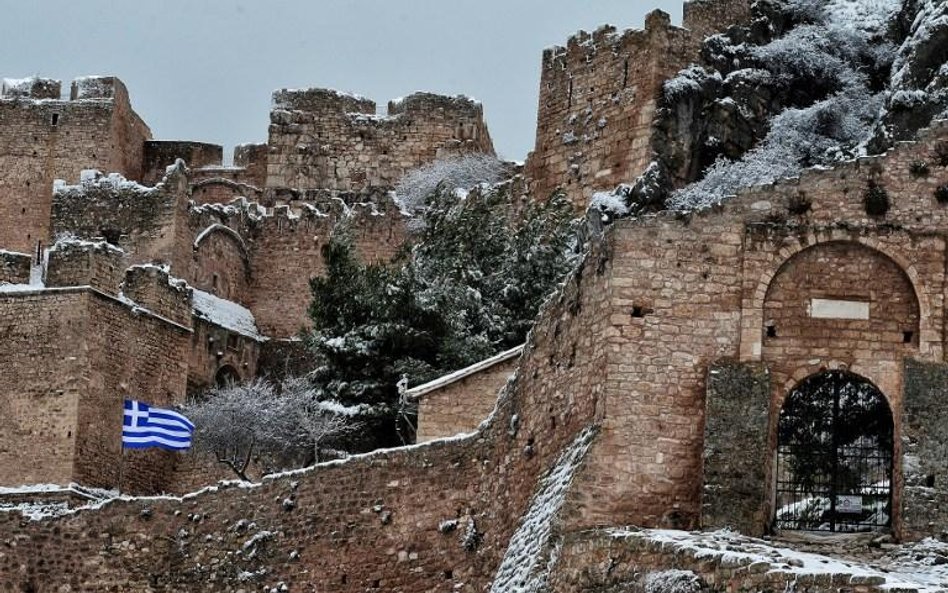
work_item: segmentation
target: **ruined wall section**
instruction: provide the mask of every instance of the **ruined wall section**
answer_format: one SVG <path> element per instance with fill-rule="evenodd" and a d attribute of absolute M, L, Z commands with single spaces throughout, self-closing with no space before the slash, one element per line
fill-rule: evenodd
<path fill-rule="evenodd" d="M 405 172 L 441 158 L 466 152 L 494 153 L 480 103 L 464 97 L 446 97 L 425 93 L 417 93 L 389 103 L 387 116 L 376 115 L 375 103 L 364 98 L 322 89 L 282 90 L 274 93 L 268 144 L 270 148 L 267 164 L 267 188 L 359 190 L 372 186 L 392 187 Z"/>
<path fill-rule="evenodd" d="M 483 433 L 472 437 L 379 452 L 278 477 L 253 488 L 233 487 L 176 500 L 161 498 L 120 501 L 48 521 L 24 522 L 14 513 L 0 513 L 0 538 L 28 537 L 31 545 L 11 547 L 0 559 L 0 577 L 15 575 L 20 585 L 54 589 L 66 583 L 92 593 L 118 587 L 126 591 L 170 591 L 196 587 L 209 591 L 232 591 L 242 587 L 307 586 L 330 592 L 359 592 L 369 589 L 412 591 L 452 590 L 459 585 L 482 591 L 489 586 L 505 548 L 536 487 L 538 479 L 576 435 L 600 416 L 598 376 L 603 372 L 601 339 L 608 262 L 597 249 L 589 256 L 561 293 L 547 305 L 525 351 L 520 380 L 511 385 Z M 90 553 L 100 560 L 89 564 Z"/>
<path fill-rule="evenodd" d="M 336 199 L 320 208 L 308 205 L 295 215 L 288 205 L 275 207 L 272 214 L 260 219 L 254 233 L 255 249 L 252 261 L 250 306 L 263 333 L 269 336 L 281 338 L 296 336 L 301 329 L 311 326 L 307 311 L 311 300 L 310 279 L 325 274 L 325 265 L 322 255 L 323 246 L 327 244 L 336 225 L 341 220 L 346 219 L 356 251 L 364 262 L 373 263 L 391 260 L 402 246 L 406 238 L 403 216 L 390 200 L 347 206 Z"/>
<path fill-rule="evenodd" d="M 700 39 L 689 31 L 672 26 L 669 15 L 655 10 L 647 16 L 644 30 L 619 31 L 608 25 L 590 34 L 582 32 L 570 38 L 566 46 L 547 49 L 543 53 L 535 149 L 528 158 L 525 172 L 534 182 L 533 194 L 544 199 L 561 185 L 578 209 L 584 209 L 595 190 L 613 190 L 618 184 L 634 180 L 653 161 L 652 125 L 665 80 L 697 58 Z"/>
<path fill-rule="evenodd" d="M 184 259 L 190 253 L 179 250 L 179 235 L 187 233 L 188 181 L 183 162 L 170 168 L 161 182 L 153 187 L 144 186 L 114 173 L 105 176 L 95 171 L 87 171 L 78 185 L 58 185 L 53 194 L 52 227 L 54 235 L 69 235 L 92 241 L 105 240 L 125 250 L 129 256 L 129 263 L 170 263 L 174 270 L 182 268 Z"/>
<path fill-rule="evenodd" d="M 245 143 L 235 147 L 233 153 L 233 166 L 245 169 L 245 175 L 244 179 L 246 183 L 261 188 L 265 186 L 267 174 L 267 166 L 269 151 L 269 145 L 265 143 Z"/>
<path fill-rule="evenodd" d="M 177 252 L 188 254 L 183 272 L 177 273 L 197 288 L 242 304 L 252 310 L 262 333 L 268 337 L 285 338 L 296 336 L 300 329 L 309 326 L 307 311 L 311 298 L 309 280 L 325 272 L 322 249 L 340 222 L 345 221 L 357 253 L 365 262 L 389 261 L 400 251 L 407 237 L 404 217 L 387 192 L 371 189 L 363 192 L 340 192 L 327 190 L 291 191 L 279 194 L 282 204 L 269 208 L 240 198 L 229 204 L 204 204 L 191 207 L 188 214 L 187 233 L 180 235 Z"/>
<path fill-rule="evenodd" d="M 213 166 L 220 166 L 223 161 L 223 149 L 220 145 L 190 141 L 153 140 L 145 142 L 143 148 L 142 183 L 148 185 L 154 185 L 161 181 L 165 175 L 168 167 L 174 165 L 178 159 L 184 160 L 188 167 L 192 169 Z"/>
<path fill-rule="evenodd" d="M 752 0 L 692 0 L 684 2 L 682 26 L 692 32 L 699 41 L 716 34 L 724 32 L 731 26 L 744 24 L 750 21 Z"/>
<path fill-rule="evenodd" d="M 52 197 L 51 190 L 54 178 L 75 182 L 83 169 L 98 169 L 118 172 L 129 178 L 140 176 L 141 144 L 151 133 L 131 108 L 123 85 L 115 78 L 84 79 L 69 101 L 59 100 L 58 81 L 55 90 L 34 96 L 10 92 L 0 97 L 0 170 L 4 171 L 0 184 L 0 247 L 33 253 L 39 241 L 47 245 L 51 238 L 50 218 Z"/>
<path fill-rule="evenodd" d="M 43 281 L 46 287 L 65 287 L 88 286 L 108 294 L 116 294 L 123 277 L 126 254 L 122 250 L 103 241 L 97 242 L 89 242 L 78 240 L 61 240 L 48 249 L 43 276 Z"/>
<path fill-rule="evenodd" d="M 30 279 L 30 275 L 32 263 L 32 256 L 28 254 L 0 250 L 0 285 L 5 284 L 28 284 Z"/>

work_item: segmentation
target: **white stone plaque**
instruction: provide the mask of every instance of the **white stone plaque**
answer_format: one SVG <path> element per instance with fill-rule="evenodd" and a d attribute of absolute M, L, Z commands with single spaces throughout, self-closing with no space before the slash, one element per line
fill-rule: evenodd
<path fill-rule="evenodd" d="M 869 320 L 869 302 L 812 298 L 810 304 L 810 315 L 813 318 L 828 319 L 842 319 L 865 320 Z"/>
<path fill-rule="evenodd" d="M 836 510 L 838 513 L 859 514 L 863 512 L 862 496 L 856 495 L 837 495 Z"/>

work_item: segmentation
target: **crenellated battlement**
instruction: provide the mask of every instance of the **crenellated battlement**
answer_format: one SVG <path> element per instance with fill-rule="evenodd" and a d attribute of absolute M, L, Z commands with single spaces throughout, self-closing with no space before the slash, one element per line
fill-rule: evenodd
<path fill-rule="evenodd" d="M 483 108 L 480 102 L 463 95 L 449 96 L 426 92 L 416 92 L 409 95 L 388 102 L 388 116 L 403 114 L 422 116 L 428 114 L 440 113 L 451 114 L 458 117 L 483 117 Z"/>
<path fill-rule="evenodd" d="M 274 112 L 283 111 L 300 111 L 315 114 L 336 114 L 353 113 L 376 114 L 376 102 L 359 95 L 341 92 L 334 89 L 316 88 L 307 88 L 305 89 L 281 89 L 274 92 L 272 96 L 272 107 Z"/>
<path fill-rule="evenodd" d="M 61 81 L 55 79 L 35 77 L 36 76 L 19 79 L 4 78 L 0 87 L 0 98 L 18 98 L 42 100 L 58 100 L 61 96 Z"/>
<path fill-rule="evenodd" d="M 68 99 L 64 98 L 62 92 L 62 81 L 56 79 L 33 76 L 24 78 L 4 78 L 0 87 L 0 99 L 25 99 L 68 102 L 98 100 L 110 100 L 128 103 L 129 99 L 127 88 L 121 80 L 114 76 L 85 76 L 76 78 L 70 83 Z"/>
<path fill-rule="evenodd" d="M 388 115 L 377 114 L 375 103 L 363 97 L 326 89 L 279 90 L 274 95 L 269 131 L 266 187 L 276 189 L 291 188 L 299 190 L 320 189 L 358 191 L 371 186 L 392 187 L 405 172 L 438 159 L 464 152 L 480 152 L 493 154 L 493 147 L 480 104 L 465 97 L 451 97 L 419 92 L 388 103 Z"/>

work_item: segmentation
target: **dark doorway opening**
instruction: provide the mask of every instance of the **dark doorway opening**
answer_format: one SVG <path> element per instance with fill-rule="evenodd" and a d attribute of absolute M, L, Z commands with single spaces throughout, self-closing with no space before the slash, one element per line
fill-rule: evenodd
<path fill-rule="evenodd" d="M 218 370 L 215 377 L 215 383 L 217 387 L 229 387 L 234 385 L 240 383 L 240 377 L 236 370 L 231 365 L 225 365 Z"/>
<path fill-rule="evenodd" d="M 828 371 L 806 378 L 789 394 L 780 413 L 776 470 L 776 509 L 774 523 L 776 529 L 841 532 L 860 532 L 881 530 L 891 526 L 892 505 L 893 429 L 892 413 L 884 396 L 871 382 L 855 374 L 842 371 Z"/>

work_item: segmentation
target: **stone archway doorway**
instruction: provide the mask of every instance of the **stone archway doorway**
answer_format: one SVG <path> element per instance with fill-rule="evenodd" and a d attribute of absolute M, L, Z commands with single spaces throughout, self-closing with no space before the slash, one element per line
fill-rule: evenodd
<path fill-rule="evenodd" d="M 215 376 L 215 385 L 220 388 L 225 387 L 229 387 L 239 383 L 241 379 L 235 368 L 229 365 L 225 365 L 219 368 Z"/>
<path fill-rule="evenodd" d="M 777 438 L 775 528 L 779 530 L 858 532 L 882 530 L 890 527 L 892 518 L 893 416 L 885 396 L 869 380 L 849 372 L 834 370 L 816 374 L 804 380 L 787 396 L 780 414 Z"/>

